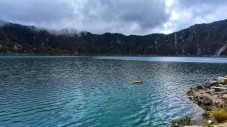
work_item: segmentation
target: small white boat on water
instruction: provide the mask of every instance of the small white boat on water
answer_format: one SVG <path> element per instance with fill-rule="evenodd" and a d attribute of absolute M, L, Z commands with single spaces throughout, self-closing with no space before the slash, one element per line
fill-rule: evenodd
<path fill-rule="evenodd" d="M 143 84 L 144 82 L 144 80 L 135 80 L 137 81 L 133 81 L 132 84 Z"/>

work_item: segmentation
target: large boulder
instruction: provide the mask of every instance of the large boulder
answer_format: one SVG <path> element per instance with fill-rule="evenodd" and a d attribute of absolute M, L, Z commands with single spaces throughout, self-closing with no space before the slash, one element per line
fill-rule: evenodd
<path fill-rule="evenodd" d="M 218 77 L 217 79 L 218 83 L 220 83 L 224 85 L 226 85 L 227 83 L 227 78 L 225 77 Z"/>
<path fill-rule="evenodd" d="M 195 102 L 199 105 L 203 105 L 203 100 L 200 99 Z"/>
<path fill-rule="evenodd" d="M 219 108 L 224 108 L 225 107 L 223 103 L 216 103 L 216 107 Z"/>
<path fill-rule="evenodd" d="M 210 112 L 208 111 L 205 112 L 201 115 L 205 118 L 209 118 L 210 116 Z"/>
<path fill-rule="evenodd" d="M 213 80 L 208 82 L 207 82 L 203 85 L 207 88 L 210 88 L 212 86 L 216 86 L 218 83 L 218 81 Z"/>
<path fill-rule="evenodd" d="M 207 106 L 211 106 L 212 104 L 212 100 L 210 99 L 204 99 L 203 104 L 203 105 Z"/>
<path fill-rule="evenodd" d="M 198 89 L 199 90 L 204 88 L 204 87 L 200 85 L 195 87 Z"/>

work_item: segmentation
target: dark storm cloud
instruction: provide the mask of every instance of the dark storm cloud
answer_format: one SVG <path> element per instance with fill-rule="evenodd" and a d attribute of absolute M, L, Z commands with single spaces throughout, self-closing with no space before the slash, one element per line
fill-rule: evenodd
<path fill-rule="evenodd" d="M 103 20 L 107 22 L 119 22 L 132 23 L 130 22 L 138 23 L 138 25 L 145 28 L 148 27 L 154 27 L 164 22 L 168 19 L 168 15 L 165 11 L 165 3 L 164 1 L 156 0 L 146 0 L 142 1 L 134 0 L 97 0 L 95 1 L 91 1 L 84 6 L 83 10 L 84 14 L 88 16 L 86 17 L 91 19 L 88 20 L 96 19 L 97 20 Z"/>
<path fill-rule="evenodd" d="M 135 0 L 67 0 L 69 1 L 61 0 L 0 0 L 0 18 L 8 21 L 26 24 L 39 26 L 49 28 L 59 29 L 66 28 L 73 28 L 83 30 L 87 30 L 95 33 L 114 32 L 119 32 L 129 34 L 138 33 L 136 34 L 145 33 L 149 30 L 158 26 L 167 21 L 169 15 L 165 11 L 165 1 L 161 0 L 145 0 L 141 1 Z"/>
<path fill-rule="evenodd" d="M 73 11 L 73 8 L 69 3 L 58 0 L 1 0 L 0 3 L 0 18 L 7 20 L 13 21 L 26 22 L 33 22 L 39 24 L 37 23 L 46 22 L 54 22 L 58 20 L 61 20 L 65 18 L 71 17 L 72 15 L 71 11 Z"/>
<path fill-rule="evenodd" d="M 143 1 L 135 0 L 0 0 L 0 19 L 12 22 L 28 25 L 33 25 L 45 28 L 58 30 L 66 28 L 89 31 L 94 33 L 115 32 L 126 34 L 149 34 L 155 32 L 159 32 L 168 33 L 188 27 L 196 23 L 211 22 L 213 21 L 227 18 L 227 1 L 225 0 L 141 0 Z"/>
<path fill-rule="evenodd" d="M 165 8 L 165 1 L 161 0 L 145 0 L 141 2 L 142 1 L 134 0 L 97 0 L 93 1 L 91 0 L 83 3 L 83 7 L 81 7 L 79 11 L 82 16 L 81 22 L 83 22 L 83 26 L 81 29 L 87 30 L 89 31 L 101 33 L 106 32 L 118 32 L 126 34 L 143 34 L 148 33 L 149 30 L 159 26 L 160 25 L 166 21 L 170 15 L 166 13 Z"/>

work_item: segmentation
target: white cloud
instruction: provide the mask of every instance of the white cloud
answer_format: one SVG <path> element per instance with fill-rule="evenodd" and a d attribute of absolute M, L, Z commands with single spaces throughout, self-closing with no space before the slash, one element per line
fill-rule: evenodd
<path fill-rule="evenodd" d="M 169 20 L 163 24 L 163 26 L 158 29 L 160 32 L 165 33 L 171 33 L 188 27 L 195 24 L 206 23 L 214 22 L 215 21 L 222 20 L 227 18 L 227 14 L 224 12 L 227 12 L 227 1 L 223 0 L 189 0 L 191 1 L 185 0 L 166 0 L 172 2 L 167 2 L 168 7 L 167 10 L 169 10 L 170 16 Z"/>

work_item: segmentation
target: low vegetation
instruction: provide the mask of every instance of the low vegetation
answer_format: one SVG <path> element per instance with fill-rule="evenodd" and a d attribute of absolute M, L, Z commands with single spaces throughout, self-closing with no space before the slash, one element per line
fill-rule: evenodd
<path fill-rule="evenodd" d="M 185 118 L 180 119 L 176 121 L 173 121 L 171 125 L 171 127 L 182 127 L 187 125 L 191 125 L 191 118 L 186 116 Z"/>
<path fill-rule="evenodd" d="M 218 109 L 214 110 L 211 114 L 211 117 L 213 121 L 218 122 L 218 123 L 223 122 L 227 120 L 227 111 L 223 109 Z"/>

